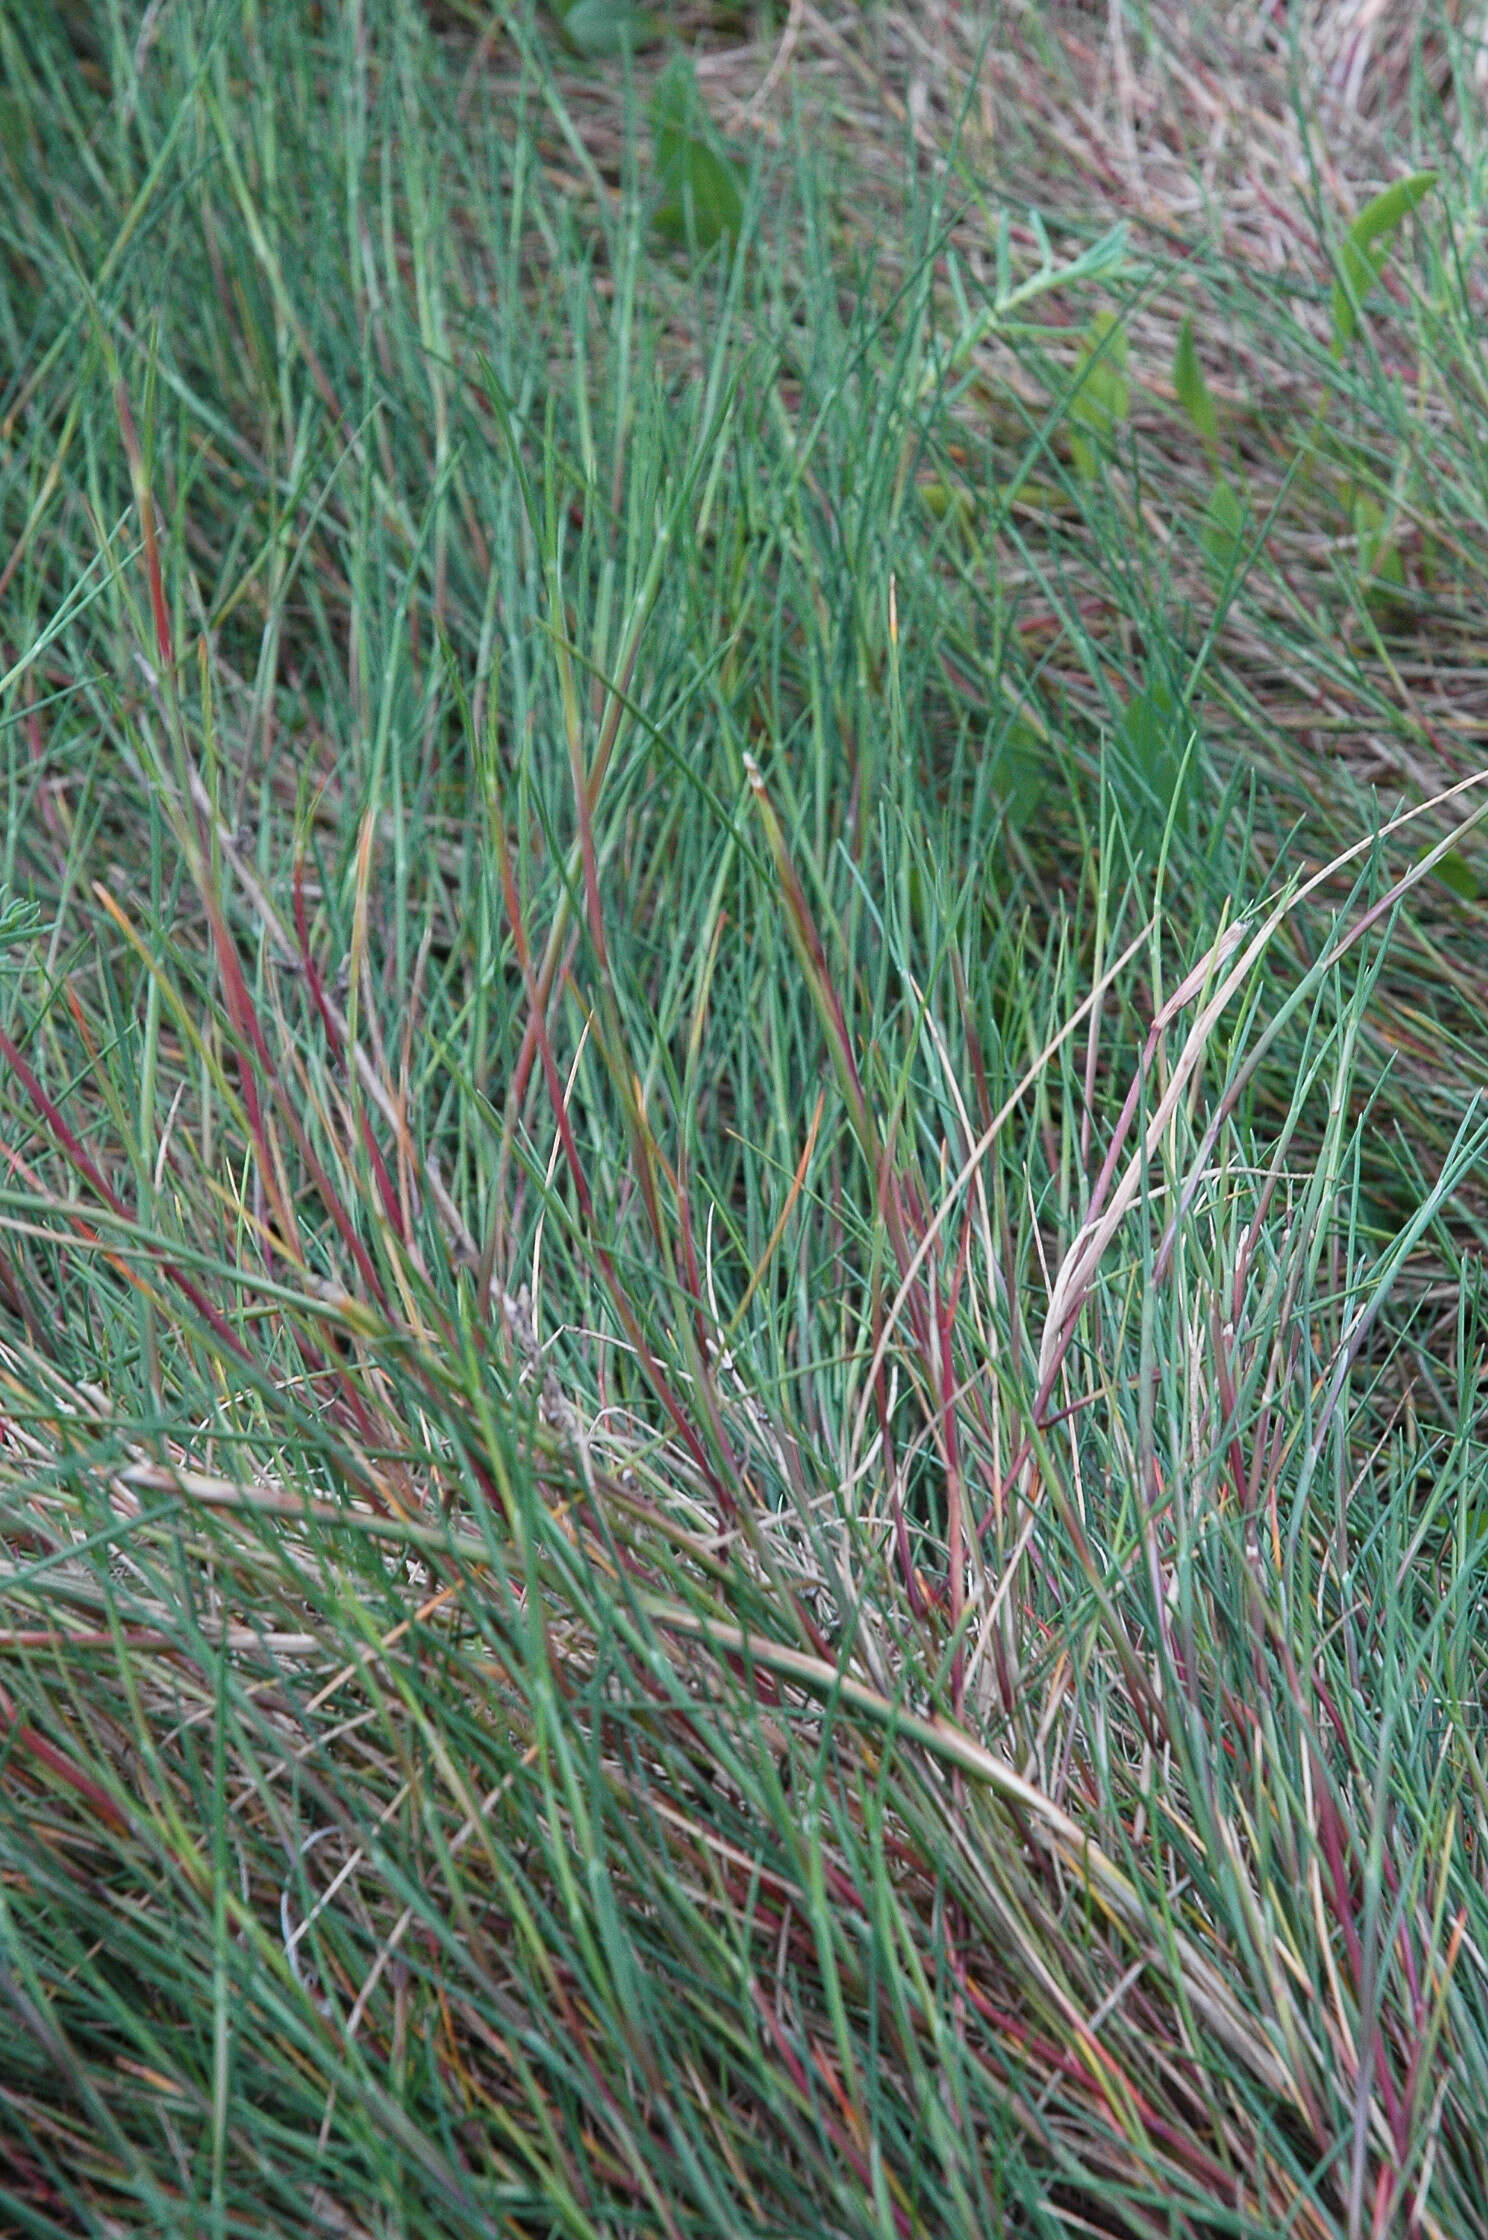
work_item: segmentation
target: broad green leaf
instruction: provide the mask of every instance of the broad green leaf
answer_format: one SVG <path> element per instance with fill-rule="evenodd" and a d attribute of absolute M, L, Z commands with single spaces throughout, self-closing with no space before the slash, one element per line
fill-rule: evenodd
<path fill-rule="evenodd" d="M 642 46 L 657 36 L 658 28 L 655 20 L 631 0 L 576 0 L 563 11 L 560 22 L 561 36 L 574 51 L 587 56 L 600 57 L 611 56 Z"/>
<path fill-rule="evenodd" d="M 1194 725 L 1160 679 L 1133 697 L 1124 711 L 1113 740 L 1110 765 L 1133 845 L 1156 858 L 1171 817 L 1181 823 L 1193 794 L 1196 760 L 1188 751 Z"/>
<path fill-rule="evenodd" d="M 1078 472 L 1087 480 L 1094 478 L 1098 456 L 1110 454 L 1117 429 L 1127 420 L 1130 407 L 1130 387 L 1126 372 L 1127 338 L 1114 313 L 1098 313 L 1087 330 L 1076 375 L 1077 384 L 1069 403 L 1069 441 Z"/>
<path fill-rule="evenodd" d="M 1006 729 L 993 753 L 989 773 L 992 785 L 1004 808 L 1009 827 L 1020 833 L 1029 824 L 1047 789 L 1051 753 L 1032 725 L 1018 717 Z"/>
<path fill-rule="evenodd" d="M 939 479 L 919 485 L 919 498 L 936 520 L 944 520 L 951 512 L 968 528 L 974 523 L 977 512 L 976 498 L 968 491 Z"/>
<path fill-rule="evenodd" d="M 713 147 L 690 64 L 680 55 L 659 81 L 651 102 L 654 171 L 664 194 L 652 222 L 667 237 L 680 242 L 694 241 L 699 249 L 709 249 L 726 236 L 737 242 L 742 229 L 743 195 L 737 172 Z"/>
<path fill-rule="evenodd" d="M 1249 514 L 1245 501 L 1226 477 L 1217 476 L 1206 504 L 1199 534 L 1211 583 L 1217 592 L 1222 590 L 1234 570 L 1249 527 Z"/>
<path fill-rule="evenodd" d="M 1075 417 L 1098 431 L 1111 431 L 1126 419 L 1130 404 L 1130 389 L 1126 374 L 1127 338 L 1114 313 L 1099 313 L 1089 327 L 1080 369 L 1081 381 L 1072 406 Z"/>
<path fill-rule="evenodd" d="M 675 188 L 657 208 L 652 223 L 669 238 L 682 243 L 692 239 L 700 249 L 709 249 L 725 237 L 737 241 L 742 227 L 743 199 L 734 171 L 702 142 L 689 142 L 682 163 L 677 167 Z"/>
<path fill-rule="evenodd" d="M 1350 229 L 1348 239 L 1359 248 L 1366 250 L 1389 235 L 1421 203 L 1436 184 L 1439 174 L 1434 170 L 1424 170 L 1392 183 L 1373 198 L 1358 215 Z"/>
<path fill-rule="evenodd" d="M 1463 900 L 1472 901 L 1479 899 L 1482 889 L 1476 874 L 1461 853 L 1454 850 L 1445 855 L 1435 867 L 1435 878 L 1452 893 Z"/>
<path fill-rule="evenodd" d="M 1439 173 L 1427 169 L 1393 183 L 1372 199 L 1359 214 L 1340 247 L 1339 271 L 1332 290 L 1331 305 L 1334 357 L 1339 357 L 1356 332 L 1360 307 L 1382 268 L 1388 252 L 1389 237 L 1435 186 Z"/>
<path fill-rule="evenodd" d="M 652 133 L 657 139 L 670 130 L 685 136 L 694 131 L 698 120 L 699 99 L 694 72 L 686 56 L 678 53 L 653 88 L 649 112 Z"/>
<path fill-rule="evenodd" d="M 1217 415 L 1213 398 L 1207 386 L 1194 344 L 1192 314 L 1185 314 L 1180 327 L 1173 363 L 1173 383 L 1179 402 L 1190 418 L 1206 446 L 1212 446 L 1217 438 Z"/>
<path fill-rule="evenodd" d="M 1406 581 L 1403 558 L 1397 544 L 1387 533 L 1388 517 L 1384 508 L 1369 494 L 1361 492 L 1354 497 L 1353 514 L 1360 574 L 1388 587 L 1404 590 Z"/>

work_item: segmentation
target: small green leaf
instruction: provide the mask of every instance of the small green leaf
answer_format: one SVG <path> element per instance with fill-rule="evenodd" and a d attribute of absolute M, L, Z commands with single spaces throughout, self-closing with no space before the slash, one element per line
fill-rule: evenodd
<path fill-rule="evenodd" d="M 1206 504 L 1199 535 L 1210 580 L 1216 592 L 1222 591 L 1234 570 L 1249 529 L 1249 512 L 1244 500 L 1226 477 L 1217 475 Z"/>
<path fill-rule="evenodd" d="M 1033 725 L 1018 716 L 1003 733 L 991 758 L 989 777 L 1002 805 L 1010 828 L 1021 833 L 1033 818 L 1047 788 L 1050 754 Z"/>
<path fill-rule="evenodd" d="M 612 56 L 640 47 L 656 37 L 658 28 L 654 19 L 630 0 L 574 0 L 561 14 L 560 29 L 564 41 L 578 54 L 594 57 Z"/>
<path fill-rule="evenodd" d="M 690 64 L 679 55 L 658 83 L 651 102 L 654 171 L 664 196 L 653 215 L 654 226 L 669 238 L 708 250 L 726 236 L 737 242 L 743 228 L 743 194 L 737 171 L 714 149 Z"/>
<path fill-rule="evenodd" d="M 1358 492 L 1353 501 L 1353 518 L 1360 574 L 1374 579 L 1376 583 L 1403 591 L 1406 583 L 1404 561 L 1397 544 L 1387 533 L 1389 519 L 1384 508 L 1368 493 Z"/>
<path fill-rule="evenodd" d="M 1127 338 L 1114 313 L 1102 312 L 1095 317 L 1088 328 L 1077 378 L 1079 383 L 1071 404 L 1072 417 L 1099 435 L 1108 435 L 1127 418 L 1130 407 L 1130 388 L 1126 373 Z"/>
<path fill-rule="evenodd" d="M 1098 457 L 1112 451 L 1116 432 L 1130 414 L 1130 387 L 1126 372 L 1127 338 L 1115 314 L 1103 311 L 1092 320 L 1085 337 L 1069 405 L 1069 442 L 1077 470 L 1086 481 L 1095 478 Z"/>
<path fill-rule="evenodd" d="M 1439 174 L 1433 169 L 1421 171 L 1394 182 L 1369 201 L 1353 223 L 1348 237 L 1363 249 L 1386 237 L 1420 204 L 1436 185 Z"/>
<path fill-rule="evenodd" d="M 1085 482 L 1092 482 L 1097 478 L 1099 454 L 1095 446 L 1082 436 L 1071 433 L 1069 443 L 1072 458 L 1079 478 Z"/>
<path fill-rule="evenodd" d="M 707 250 L 726 237 L 737 241 L 742 226 L 743 200 L 733 171 L 703 143 L 689 143 L 674 192 L 668 195 L 654 213 L 653 223 L 665 236 L 679 243 L 693 240 L 700 249 Z"/>
<path fill-rule="evenodd" d="M 1438 882 L 1459 898 L 1468 901 L 1476 901 L 1482 893 L 1481 885 L 1474 871 L 1460 852 L 1454 850 L 1445 855 L 1435 867 L 1434 875 Z"/>
<path fill-rule="evenodd" d="M 941 480 L 936 480 L 919 485 L 919 495 L 922 502 L 935 519 L 943 520 L 951 513 L 965 526 L 970 527 L 976 519 L 977 509 L 976 500 L 970 492 Z"/>
<path fill-rule="evenodd" d="M 1194 344 L 1192 314 L 1185 314 L 1180 327 L 1173 363 L 1173 381 L 1178 400 L 1192 421 L 1206 447 L 1213 446 L 1217 438 L 1217 414 L 1213 398 L 1207 386 Z"/>
<path fill-rule="evenodd" d="M 687 136 L 695 129 L 699 104 L 695 75 L 685 55 L 678 53 L 654 87 L 649 112 L 652 131 L 658 142 L 667 131 Z"/>
<path fill-rule="evenodd" d="M 1131 699 L 1123 713 L 1112 742 L 1111 768 L 1115 786 L 1125 812 L 1131 841 L 1156 858 L 1170 819 L 1181 822 L 1193 792 L 1197 758 L 1188 752 L 1193 726 L 1165 683 L 1159 679 Z"/>
<path fill-rule="evenodd" d="M 1334 358 L 1340 357 L 1356 332 L 1360 307 L 1382 268 L 1388 252 L 1389 237 L 1435 186 L 1439 173 L 1427 169 L 1393 183 L 1373 198 L 1360 212 L 1341 245 L 1331 301 Z"/>

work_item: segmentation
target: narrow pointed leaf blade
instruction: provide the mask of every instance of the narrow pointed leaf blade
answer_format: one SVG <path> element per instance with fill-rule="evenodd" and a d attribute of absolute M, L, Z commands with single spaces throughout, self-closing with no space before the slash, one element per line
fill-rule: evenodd
<path fill-rule="evenodd" d="M 1178 400 L 1207 446 L 1213 444 L 1217 437 L 1217 415 L 1212 395 L 1207 386 L 1194 343 L 1192 314 L 1185 314 L 1180 327 L 1173 363 L 1173 383 Z"/>
<path fill-rule="evenodd" d="M 1331 301 L 1334 356 L 1340 356 L 1357 331 L 1359 310 L 1384 264 L 1391 235 L 1437 184 L 1438 172 L 1424 169 L 1395 182 L 1371 199 L 1355 219 L 1341 247 Z"/>

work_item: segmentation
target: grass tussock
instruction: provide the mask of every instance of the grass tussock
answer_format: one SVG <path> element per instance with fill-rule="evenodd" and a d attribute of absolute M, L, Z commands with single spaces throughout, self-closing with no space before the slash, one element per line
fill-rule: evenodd
<path fill-rule="evenodd" d="M 1394 39 L 1381 9 L 1145 18 L 1009 6 L 991 31 L 947 10 L 673 10 L 662 38 L 584 62 L 545 12 L 222 1 L 201 9 L 48 6 L 4 19 L 0 418 L 0 1549 L 0 2221 L 19 2234 L 1429 2234 L 1488 2230 L 1484 1340 L 1485 442 L 1473 27 L 1447 11 Z"/>

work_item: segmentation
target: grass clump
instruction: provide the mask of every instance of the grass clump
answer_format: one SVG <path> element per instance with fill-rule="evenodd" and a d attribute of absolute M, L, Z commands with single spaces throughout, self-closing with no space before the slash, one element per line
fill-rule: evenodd
<path fill-rule="evenodd" d="M 687 66 L 628 30 L 605 62 L 574 62 L 544 16 L 461 21 L 400 3 L 313 12 L 222 4 L 7 25 L 3 454 L 5 917 L 0 923 L 0 1993 L 0 2203 L 18 2232 L 1462 2234 L 1482 2229 L 1488 2028 L 1483 1881 L 1482 995 L 1480 421 L 1461 169 L 1415 146 L 1397 222 L 1323 211 L 1306 277 L 1200 220 L 1075 197 L 1048 154 L 1081 44 L 1013 12 L 1007 45 L 900 87 L 899 18 L 842 45 L 793 12 L 752 82 L 797 114 L 735 100 L 718 20 L 686 19 Z M 945 159 L 887 199 L 861 86 Z M 998 75 L 1021 40 L 1037 86 L 994 152 Z M 933 100 L 990 75 L 938 140 Z M 1129 107 L 1159 61 L 1126 56 Z"/>

